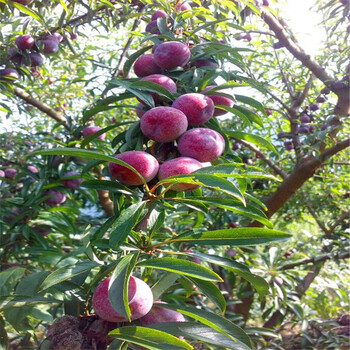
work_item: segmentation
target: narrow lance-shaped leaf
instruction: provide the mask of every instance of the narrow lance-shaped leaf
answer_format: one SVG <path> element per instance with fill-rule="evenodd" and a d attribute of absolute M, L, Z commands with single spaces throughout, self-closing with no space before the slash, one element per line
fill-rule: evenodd
<path fill-rule="evenodd" d="M 174 242 L 189 242 L 199 244 L 218 245 L 247 246 L 261 244 L 265 244 L 274 241 L 286 240 L 291 237 L 291 235 L 281 231 L 262 228 L 246 228 L 226 229 L 190 234 L 188 233 L 180 235 L 173 239 L 157 244 L 157 246 Z"/>
<path fill-rule="evenodd" d="M 108 295 L 109 301 L 114 310 L 120 315 L 124 317 L 130 321 L 130 317 L 131 313 L 129 305 L 128 294 L 128 289 L 129 279 L 132 271 L 136 263 L 138 255 L 136 254 L 129 254 L 122 258 L 118 263 L 115 268 L 109 283 Z"/>
<path fill-rule="evenodd" d="M 122 212 L 118 218 L 113 225 L 111 230 L 110 239 L 110 246 L 114 248 L 118 246 L 123 243 L 129 234 L 131 230 L 138 222 L 141 214 L 146 202 L 139 202 L 130 206 Z"/>
<path fill-rule="evenodd" d="M 145 327 L 131 326 L 126 326 L 124 327 L 118 328 L 110 332 L 109 335 L 115 338 L 127 341 L 141 346 L 147 349 L 154 350 L 192 350 L 193 348 L 188 344 L 184 341 L 176 337 L 165 332 Z"/>
<path fill-rule="evenodd" d="M 145 260 L 141 262 L 136 266 L 141 267 L 149 267 L 176 273 L 187 276 L 193 277 L 204 280 L 213 281 L 222 281 L 221 277 L 207 268 L 203 267 L 193 262 L 182 259 L 173 258 L 169 258 L 157 258 Z"/>
<path fill-rule="evenodd" d="M 234 324 L 230 321 L 223 317 L 211 312 L 193 307 L 187 306 L 180 306 L 168 304 L 158 304 L 157 306 L 168 309 L 174 310 L 192 318 L 212 328 L 228 337 L 230 339 L 239 341 L 251 347 L 251 343 L 249 338 L 241 328 Z"/>

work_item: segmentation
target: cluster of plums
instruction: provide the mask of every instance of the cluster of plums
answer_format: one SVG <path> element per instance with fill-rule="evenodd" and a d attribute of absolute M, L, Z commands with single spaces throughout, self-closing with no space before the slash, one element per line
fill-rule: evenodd
<path fill-rule="evenodd" d="M 160 165 L 157 160 L 152 154 L 142 151 L 127 151 L 119 154 L 115 157 L 134 167 L 142 176 L 147 183 L 157 176 L 159 180 L 176 175 L 186 175 L 202 167 L 202 163 L 213 161 L 223 154 L 225 147 L 225 141 L 221 134 L 214 130 L 201 126 L 213 117 L 225 114 L 224 110 L 215 107 L 216 105 L 233 106 L 233 101 L 227 97 L 218 95 L 207 96 L 203 94 L 215 86 L 209 86 L 200 93 L 187 93 L 180 96 L 173 101 L 171 105 L 167 104 L 163 97 L 153 91 L 151 95 L 156 107 L 146 110 L 146 106 L 141 102 L 135 107 L 140 120 L 140 130 L 148 139 L 161 144 L 177 143 L 177 150 L 180 156 L 166 161 Z M 176 82 L 166 75 L 167 71 L 180 67 L 187 67 L 191 57 L 191 52 L 188 46 L 178 41 L 161 42 L 153 49 L 153 53 L 140 56 L 134 63 L 134 72 L 143 81 L 155 83 L 172 93 L 177 93 Z M 109 163 L 109 172 L 111 177 L 126 185 L 141 185 L 142 181 L 139 176 L 123 166 L 115 163 Z M 147 25 L 146 30 L 153 32 L 150 28 L 149 24 L 157 25 L 157 18 L 162 17 L 166 19 L 167 15 L 164 11 L 158 10 L 151 16 L 151 22 Z M 172 189 L 176 191 L 192 190 L 196 186 L 187 184 L 176 184 Z M 213 66 L 214 62 L 207 60 L 200 60 L 200 62 L 194 62 L 194 66 Z"/>
<path fill-rule="evenodd" d="M 159 307 L 156 305 L 164 303 L 160 301 L 154 302 L 151 288 L 142 280 L 134 276 L 130 276 L 128 287 L 128 302 L 131 313 L 130 317 L 131 321 L 138 320 L 144 326 L 162 322 L 184 322 L 185 320 L 182 314 L 175 311 Z M 108 297 L 108 292 L 110 281 L 110 277 L 108 277 L 97 286 L 93 294 L 92 301 L 92 306 L 96 314 L 102 319 L 111 322 L 124 322 L 128 320 L 116 312 L 113 308 Z M 116 300 L 123 297 L 120 295 L 112 295 Z"/>

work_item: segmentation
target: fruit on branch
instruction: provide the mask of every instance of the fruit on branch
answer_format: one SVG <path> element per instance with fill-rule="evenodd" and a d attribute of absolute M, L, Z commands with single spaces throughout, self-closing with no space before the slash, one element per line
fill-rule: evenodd
<path fill-rule="evenodd" d="M 293 143 L 290 141 L 285 141 L 284 144 L 285 149 L 289 151 L 290 149 L 291 151 L 294 147 L 293 148 Z"/>
<path fill-rule="evenodd" d="M 307 127 L 309 127 L 309 131 L 310 133 L 314 131 L 315 130 L 315 126 L 311 124 Z"/>
<path fill-rule="evenodd" d="M 154 12 L 151 17 L 151 21 L 154 21 L 158 19 L 159 18 L 167 18 L 168 16 L 166 12 L 162 10 L 158 10 Z"/>
<path fill-rule="evenodd" d="M 269 4 L 268 0 L 263 0 L 262 5 L 263 6 L 264 6 L 268 7 L 269 5 Z"/>
<path fill-rule="evenodd" d="M 51 36 L 47 37 L 45 38 L 49 38 L 52 37 L 53 40 L 55 38 L 59 44 L 60 43 L 62 42 L 64 38 L 63 37 L 60 33 L 56 32 L 53 32 Z"/>
<path fill-rule="evenodd" d="M 179 157 L 167 161 L 160 165 L 158 175 L 159 180 L 165 179 L 171 176 L 180 175 L 187 175 L 203 167 L 203 165 L 195 159 L 187 157 Z M 172 190 L 177 191 L 187 191 L 192 190 L 198 187 L 197 185 L 182 183 L 175 185 L 171 187 Z"/>
<path fill-rule="evenodd" d="M 319 103 L 324 103 L 326 100 L 326 98 L 322 96 L 318 96 L 316 99 L 316 102 Z"/>
<path fill-rule="evenodd" d="M 242 147 L 241 146 L 239 143 L 235 143 L 232 145 L 232 149 L 233 151 L 238 150 Z"/>
<path fill-rule="evenodd" d="M 265 112 L 267 116 L 270 116 L 272 113 L 270 109 L 266 109 Z"/>
<path fill-rule="evenodd" d="M 58 41 L 56 37 L 52 35 L 48 36 L 43 40 L 43 53 L 47 55 L 50 54 L 56 53 L 58 50 Z"/>
<path fill-rule="evenodd" d="M 310 115 L 305 114 L 307 113 L 303 113 L 299 116 L 301 117 L 299 118 L 301 123 L 309 123 L 311 120 L 309 116 Z"/>
<path fill-rule="evenodd" d="M 179 156 L 177 147 L 174 144 L 174 142 L 169 142 L 167 143 L 156 143 L 155 147 L 154 148 L 153 154 L 158 161 L 159 162 L 163 162 L 169 159 Z"/>
<path fill-rule="evenodd" d="M 152 20 L 154 21 L 149 22 L 146 27 L 145 30 L 147 32 L 153 34 L 160 34 L 160 32 L 157 25 L 157 20 Z"/>
<path fill-rule="evenodd" d="M 252 39 L 251 34 L 247 33 L 249 34 L 245 34 L 242 38 L 247 40 L 249 43 Z"/>
<path fill-rule="evenodd" d="M 159 169 L 159 164 L 155 157 L 148 153 L 141 151 L 127 151 L 114 156 L 118 159 L 130 165 L 137 170 L 147 183 L 150 181 L 156 176 Z M 110 162 L 109 165 L 109 173 L 111 177 L 124 184 L 132 186 L 136 185 L 140 185 L 143 183 L 139 176 L 129 169 L 122 165 L 115 163 Z"/>
<path fill-rule="evenodd" d="M 336 91 L 341 90 L 346 86 L 344 82 L 342 81 L 337 81 L 332 84 L 332 89 Z"/>
<path fill-rule="evenodd" d="M 7 168 L 9 169 L 5 169 L 4 174 L 5 172 L 5 178 L 10 179 L 14 179 L 17 173 L 17 170 L 13 168 Z"/>
<path fill-rule="evenodd" d="M 30 61 L 30 65 L 33 67 L 41 66 L 43 64 L 44 60 L 42 56 L 40 54 L 36 53 L 29 53 L 28 56 Z"/>
<path fill-rule="evenodd" d="M 206 95 L 213 101 L 215 107 L 216 106 L 221 105 L 226 106 L 232 108 L 234 104 L 234 102 L 229 98 L 225 96 L 215 95 L 215 93 L 223 93 L 223 91 L 215 91 L 211 93 Z M 227 111 L 218 108 L 214 108 L 214 116 L 219 116 L 223 115 L 227 113 Z M 204 93 L 210 90 L 216 86 L 209 86 L 200 92 Z"/>
<path fill-rule="evenodd" d="M 205 59 L 196 59 L 198 60 L 194 61 L 194 66 L 198 68 L 205 67 L 209 67 L 218 68 L 218 64 L 215 62 Z"/>
<path fill-rule="evenodd" d="M 178 2 L 175 6 L 175 10 L 178 12 L 180 12 L 188 10 L 192 10 L 192 9 L 191 5 L 187 2 L 181 3 L 183 2 Z"/>
<path fill-rule="evenodd" d="M 128 301 L 131 313 L 130 320 L 135 320 L 140 318 L 147 314 L 151 310 L 153 303 L 153 295 L 151 289 L 145 282 L 138 278 L 130 276 L 128 287 Z M 98 285 L 93 294 L 92 301 L 92 306 L 98 316 L 102 319 L 112 322 L 123 322 L 128 320 L 116 312 L 113 308 L 108 297 L 108 291 L 109 283 L 111 278 L 109 277 L 104 280 Z M 116 299 L 121 299 L 123 295 L 113 295 L 112 297 Z"/>
<path fill-rule="evenodd" d="M 329 94 L 331 90 L 327 87 L 323 88 L 320 92 L 320 93 L 325 95 Z"/>
<path fill-rule="evenodd" d="M 169 91 L 169 92 L 174 93 L 178 90 L 177 89 L 175 82 L 170 78 L 164 75 L 158 74 L 153 74 L 148 76 L 141 79 L 141 81 L 147 81 L 155 83 L 163 87 Z M 155 104 L 162 100 L 162 96 L 161 98 L 157 93 L 151 93 L 152 96 Z"/>
<path fill-rule="evenodd" d="M 138 103 L 136 107 L 136 113 L 139 118 L 141 118 L 144 114 L 146 112 L 146 108 L 145 110 L 146 106 L 142 103 Z"/>
<path fill-rule="evenodd" d="M 173 102 L 172 107 L 177 109 L 183 112 L 186 116 L 188 121 L 188 125 L 199 125 L 204 123 L 210 119 L 214 114 L 214 104 L 210 97 L 197 93 L 189 93 L 180 96 Z"/>
<path fill-rule="evenodd" d="M 62 182 L 63 186 L 69 189 L 71 189 L 73 190 L 79 187 L 80 185 L 84 180 L 81 178 L 73 178 L 75 179 L 70 179 L 62 180 Z M 80 175 L 79 173 L 74 171 L 71 171 L 64 174 L 64 177 L 68 177 Z"/>
<path fill-rule="evenodd" d="M 214 160 L 220 156 L 224 152 L 225 146 L 225 141 L 221 134 L 214 130 L 207 128 L 195 128 L 187 131 L 182 135 L 178 141 L 178 149 L 182 157 L 183 156 L 193 158 L 201 162 L 210 162 Z"/>
<path fill-rule="evenodd" d="M 226 253 L 229 257 L 233 257 L 237 255 L 237 251 L 233 249 L 228 249 L 227 248 Z"/>
<path fill-rule="evenodd" d="M 99 131 L 101 128 L 97 126 L 86 126 L 82 131 L 83 136 L 86 137 Z M 102 134 L 96 137 L 96 138 L 100 140 L 104 140 L 105 138 L 105 134 Z"/>
<path fill-rule="evenodd" d="M 154 55 L 154 62 L 160 67 L 165 70 L 167 70 L 178 67 L 182 67 L 189 61 L 191 54 L 190 50 L 187 45 L 180 42 L 174 41 L 165 42 L 160 44 L 155 50 Z"/>
<path fill-rule="evenodd" d="M 153 324 L 165 322 L 184 322 L 186 321 L 184 317 L 181 313 L 178 312 L 173 310 L 167 309 L 157 306 L 157 304 L 167 304 L 167 303 L 160 301 L 155 301 L 150 311 L 144 316 L 140 318 L 140 322 L 142 326 L 147 326 Z"/>
<path fill-rule="evenodd" d="M 60 204 L 65 202 L 66 201 L 66 197 L 65 194 L 59 191 L 53 190 L 48 190 L 44 191 L 44 196 L 51 196 L 45 200 L 45 203 L 51 206 Z"/>
<path fill-rule="evenodd" d="M 304 124 L 301 124 L 298 128 L 298 133 L 301 134 L 307 134 L 309 133 L 309 129 L 308 125 Z"/>
<path fill-rule="evenodd" d="M 18 52 L 16 48 L 12 47 L 8 49 L 7 54 L 9 60 L 15 64 L 20 65 L 23 63 L 24 57 L 19 53 Z"/>
<path fill-rule="evenodd" d="M 309 108 L 310 108 L 311 111 L 315 111 L 319 109 L 319 106 L 316 104 L 310 104 Z"/>
<path fill-rule="evenodd" d="M 158 74 L 162 72 L 162 70 L 159 66 L 155 64 L 153 57 L 155 55 L 151 54 L 146 54 L 141 56 L 135 61 L 133 69 L 134 69 L 135 74 L 139 77 L 143 77 L 148 76 L 154 74 Z"/>
<path fill-rule="evenodd" d="M 238 227 L 238 223 L 234 222 L 229 222 L 228 226 L 230 227 L 228 228 L 237 228 Z"/>
<path fill-rule="evenodd" d="M 30 35 L 19 35 L 15 40 L 15 45 L 19 48 L 17 49 L 25 51 L 23 50 L 31 49 L 34 45 L 35 42 L 33 37 Z"/>
<path fill-rule="evenodd" d="M 187 130 L 188 124 L 187 118 L 185 114 L 181 111 L 177 109 L 170 107 L 156 107 L 151 109 L 144 114 L 141 119 L 140 127 L 143 134 L 150 139 L 159 142 L 170 142 L 176 140 L 180 136 Z"/>
<path fill-rule="evenodd" d="M 320 128 L 323 132 L 325 130 L 330 126 L 326 124 L 322 124 Z"/>
<path fill-rule="evenodd" d="M 4 178 L 5 176 L 5 172 L 2 170 L 0 170 L 0 178 Z"/>
<path fill-rule="evenodd" d="M 39 171 L 35 166 L 29 165 L 27 168 L 27 170 L 33 173 L 38 173 Z"/>
<path fill-rule="evenodd" d="M 78 37 L 79 36 L 75 33 L 70 33 L 70 39 L 73 40 L 77 39 Z"/>
<path fill-rule="evenodd" d="M 3 68 L 5 69 L 0 69 L 0 81 L 7 82 L 13 82 L 18 79 L 19 79 L 19 75 L 17 71 L 18 70 L 16 70 L 12 68 Z"/>

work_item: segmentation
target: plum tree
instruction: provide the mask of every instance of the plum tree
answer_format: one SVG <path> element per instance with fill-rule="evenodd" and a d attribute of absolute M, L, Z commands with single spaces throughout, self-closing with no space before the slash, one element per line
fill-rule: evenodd
<path fill-rule="evenodd" d="M 189 61 L 191 54 L 190 50 L 187 45 L 180 42 L 174 41 L 170 41 L 159 44 L 154 52 L 154 62 L 160 67 L 165 70 L 167 70 L 178 67 L 182 67 Z"/>
<path fill-rule="evenodd" d="M 207 96 L 201 94 L 195 93 L 190 93 L 179 96 L 173 103 L 172 107 L 177 109 L 183 112 L 186 116 L 188 121 L 188 125 L 198 125 L 202 124 L 206 122 L 213 116 L 214 112 L 214 104 L 212 100 Z"/>
<path fill-rule="evenodd" d="M 146 152 L 140 151 L 127 151 L 114 156 L 118 159 L 130 165 L 137 170 L 147 183 L 150 181 L 156 176 L 159 169 L 159 164 L 157 160 L 150 154 Z M 143 183 L 142 179 L 135 173 L 131 170 L 122 165 L 114 163 L 109 163 L 109 173 L 111 177 L 115 179 L 124 184 L 132 186 L 139 185 Z"/>
<path fill-rule="evenodd" d="M 188 175 L 204 166 L 198 161 L 192 158 L 188 157 L 179 157 L 172 159 L 166 161 L 160 165 L 158 175 L 159 180 L 162 180 L 172 176 L 179 175 Z M 172 190 L 177 191 L 189 191 L 194 189 L 198 187 L 197 185 L 183 183 L 179 183 L 171 187 Z"/>
<path fill-rule="evenodd" d="M 182 156 L 193 158 L 201 162 L 208 162 L 212 161 L 216 159 L 224 152 L 225 146 L 225 141 L 223 137 L 219 133 L 214 130 L 206 128 L 195 128 L 187 131 L 179 138 L 178 143 L 178 148 L 181 155 Z"/>
<path fill-rule="evenodd" d="M 83 129 L 82 131 L 83 137 L 86 137 L 99 131 L 100 129 L 101 131 L 101 127 L 97 126 L 88 126 L 84 128 Z M 97 136 L 97 139 L 102 140 L 106 139 L 105 138 L 105 134 L 100 134 L 102 135 Z"/>
<path fill-rule="evenodd" d="M 167 18 L 168 16 L 166 12 L 162 10 L 158 10 L 154 12 L 151 17 L 151 21 L 154 21 L 158 19 L 159 18 Z"/>
<path fill-rule="evenodd" d="M 19 75 L 16 69 L 10 68 L 0 69 L 0 81 L 11 82 L 16 80 L 19 79 Z"/>
<path fill-rule="evenodd" d="M 38 173 L 39 171 L 35 166 L 29 165 L 28 167 L 27 165 L 27 170 L 33 173 Z"/>
<path fill-rule="evenodd" d="M 128 301 L 131 312 L 130 320 L 135 320 L 140 318 L 147 314 L 151 310 L 153 303 L 153 297 L 151 289 L 145 282 L 138 278 L 131 275 L 128 284 Z M 109 301 L 108 294 L 109 283 L 111 278 L 109 276 L 97 286 L 93 294 L 92 301 L 92 305 L 95 312 L 98 316 L 104 320 L 112 322 L 120 322 L 127 321 L 127 319 L 116 312 Z M 123 297 L 120 295 L 114 295 L 113 298 L 118 299 Z"/>
<path fill-rule="evenodd" d="M 157 306 L 160 304 L 166 304 L 165 302 L 159 301 L 155 301 L 150 311 L 144 316 L 140 318 L 140 322 L 143 326 L 147 326 L 153 324 L 165 322 L 184 322 L 186 321 L 183 315 L 179 312 L 161 307 Z"/>
<path fill-rule="evenodd" d="M 142 116 L 140 126 L 142 133 L 150 139 L 159 142 L 170 142 L 176 140 L 180 136 L 187 130 L 188 124 L 187 118 L 185 114 L 181 111 L 177 109 L 170 107 L 155 107 L 148 111 Z"/>
<path fill-rule="evenodd" d="M 48 36 L 43 40 L 43 53 L 47 55 L 52 54 L 57 52 L 59 47 L 58 46 L 58 41 L 56 36 L 52 35 Z"/>
<path fill-rule="evenodd" d="M 19 50 L 24 50 L 31 49 L 34 45 L 35 42 L 33 37 L 30 35 L 20 35 L 15 39 L 15 43 Z"/>

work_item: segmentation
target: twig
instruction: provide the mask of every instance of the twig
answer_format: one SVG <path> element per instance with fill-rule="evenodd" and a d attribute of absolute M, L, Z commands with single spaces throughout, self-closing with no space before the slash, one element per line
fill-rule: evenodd
<path fill-rule="evenodd" d="M 280 175 L 284 180 L 287 176 L 287 173 L 286 173 L 276 165 L 269 159 L 256 147 L 250 143 L 246 141 L 240 139 L 236 139 L 237 142 L 252 150 L 253 152 L 259 156 L 261 160 L 265 162 L 275 173 L 275 174 Z"/>

